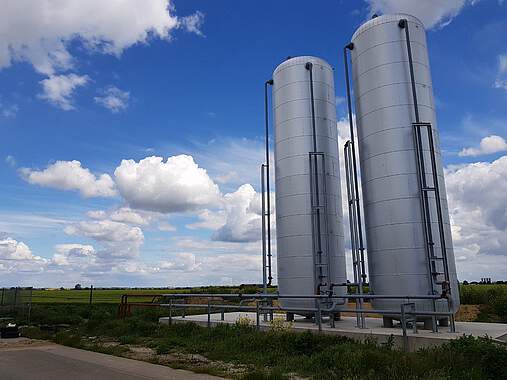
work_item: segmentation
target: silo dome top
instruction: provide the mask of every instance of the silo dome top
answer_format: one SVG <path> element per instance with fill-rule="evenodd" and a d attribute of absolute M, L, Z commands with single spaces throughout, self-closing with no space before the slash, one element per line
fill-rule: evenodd
<path fill-rule="evenodd" d="M 291 66 L 298 65 L 307 64 L 305 63 L 310 62 L 314 64 L 318 64 L 322 66 L 328 67 L 332 70 L 331 66 L 324 60 L 320 58 L 312 56 L 299 56 L 295 57 L 292 57 L 285 60 L 285 61 L 278 65 L 274 71 L 274 75 L 283 69 Z"/>
<path fill-rule="evenodd" d="M 393 22 L 398 22 L 402 19 L 406 19 L 410 22 L 414 23 L 419 24 L 424 28 L 424 24 L 416 17 L 408 14 L 400 13 L 392 14 L 382 15 L 371 19 L 360 26 L 355 32 L 352 37 L 352 41 L 356 39 L 360 34 L 371 28 L 381 24 Z"/>

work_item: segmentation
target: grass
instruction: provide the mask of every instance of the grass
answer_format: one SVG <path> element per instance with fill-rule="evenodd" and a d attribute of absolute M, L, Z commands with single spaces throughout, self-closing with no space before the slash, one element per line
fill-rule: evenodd
<path fill-rule="evenodd" d="M 481 305 L 481 312 L 478 317 L 478 321 L 485 322 L 507 322 L 507 285 L 503 284 L 492 284 L 490 285 L 460 285 L 460 296 L 461 304 L 470 304 Z"/>
<path fill-rule="evenodd" d="M 295 333 L 282 329 L 265 332 L 260 332 L 245 324 L 223 325 L 209 329 L 192 324 L 159 325 L 157 321 L 163 311 L 156 309 L 136 311 L 133 316 L 123 320 L 115 319 L 116 306 L 104 304 L 95 306 L 89 318 L 87 305 L 34 305 L 32 319 L 36 324 L 55 323 L 70 323 L 67 329 L 51 334 L 36 327 L 27 328 L 24 333 L 30 337 L 51 339 L 62 344 L 122 356 L 129 352 L 129 345 L 134 344 L 152 348 L 156 354 L 155 362 L 169 355 L 200 355 L 210 361 L 198 367 L 193 361 L 172 363 L 172 366 L 243 379 L 287 379 L 295 375 L 317 379 L 496 379 L 507 378 L 507 347 L 498 345 L 487 339 L 464 337 L 437 348 L 426 349 L 415 353 L 407 353 L 394 349 L 392 344 L 379 345 L 372 341 L 360 343 L 344 337 L 306 333 Z M 116 341 L 116 345 L 104 346 L 89 337 L 98 337 L 103 341 Z M 228 372 L 225 368 L 242 367 L 240 372 Z"/>
<path fill-rule="evenodd" d="M 151 295 L 175 293 L 256 293 L 261 290 L 254 286 L 241 286 L 237 287 L 215 286 L 202 287 L 177 289 L 94 289 L 92 300 L 93 304 L 102 303 L 111 303 L 116 304 L 120 303 L 122 294 L 146 294 Z M 32 302 L 45 304 L 56 303 L 68 304 L 71 303 L 89 303 L 90 291 L 89 289 L 76 290 L 72 289 L 53 289 L 51 290 L 33 290 L 32 297 Z M 151 301 L 152 297 L 136 298 L 136 301 L 143 302 L 147 302 Z M 271 287 L 270 291 L 277 291 Z"/>

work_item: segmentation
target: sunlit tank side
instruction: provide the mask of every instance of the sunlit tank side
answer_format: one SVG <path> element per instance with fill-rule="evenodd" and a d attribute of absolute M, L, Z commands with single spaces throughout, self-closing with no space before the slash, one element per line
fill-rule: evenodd
<path fill-rule="evenodd" d="M 363 24 L 353 35 L 351 56 L 359 152 L 364 206 L 370 289 L 374 294 L 406 294 L 421 295 L 432 294 L 425 243 L 415 146 L 413 134 L 414 109 L 405 32 L 399 25 L 400 20 L 406 19 L 409 27 L 419 113 L 421 122 L 430 122 L 433 128 L 438 179 L 443 216 L 443 221 L 452 297 L 452 309 L 455 313 L 459 307 L 459 296 L 442 162 L 424 25 L 415 17 L 403 14 L 379 16 Z M 372 305 L 377 309 L 400 310 L 400 300 L 375 299 Z M 432 228 L 436 250 L 440 249 L 434 194 L 428 194 L 433 200 L 431 204 Z M 416 303 L 416 309 L 432 311 L 432 300 L 410 300 Z M 437 311 L 447 311 L 447 302 L 439 300 L 436 307 Z M 426 163 L 430 162 L 427 142 L 423 147 Z M 431 167 L 426 165 L 426 174 L 430 177 Z"/>
<path fill-rule="evenodd" d="M 329 64 L 321 59 L 309 55 L 287 59 L 275 69 L 273 76 L 273 110 L 274 114 L 276 201 L 277 264 L 279 293 L 283 295 L 315 295 L 314 256 L 312 242 L 312 217 L 309 154 L 313 150 L 312 115 L 309 70 L 305 67 L 308 62 L 312 63 L 317 151 L 324 153 L 325 165 L 326 195 L 322 193 L 323 185 L 322 176 L 319 176 L 320 199 L 324 199 L 326 204 L 327 229 L 322 218 L 321 242 L 330 256 L 329 278 L 324 278 L 322 282 L 336 284 L 333 288 L 334 294 L 346 294 L 346 287 L 339 285 L 346 283 L 346 274 L 340 180 L 333 70 Z M 281 307 L 293 309 L 315 307 L 315 301 L 311 299 L 281 299 Z"/>

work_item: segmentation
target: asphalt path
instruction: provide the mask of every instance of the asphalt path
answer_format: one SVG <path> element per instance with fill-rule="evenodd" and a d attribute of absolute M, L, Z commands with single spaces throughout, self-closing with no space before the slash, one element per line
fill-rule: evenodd
<path fill-rule="evenodd" d="M 181 370 L 130 359 L 124 358 L 47 343 L 34 343 L 23 341 L 19 341 L 12 344 L 2 339 L 0 343 L 0 380 L 25 380 L 29 379 L 46 380 L 149 380 L 156 380 L 162 379 L 169 380 L 205 380 L 220 379 L 218 377 Z"/>

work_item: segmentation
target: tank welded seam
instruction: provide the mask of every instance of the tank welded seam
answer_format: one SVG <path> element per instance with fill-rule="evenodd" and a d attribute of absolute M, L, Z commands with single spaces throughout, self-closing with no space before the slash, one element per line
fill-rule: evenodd
<path fill-rule="evenodd" d="M 405 221 L 407 222 L 391 223 L 386 223 L 382 225 L 365 227 L 369 231 L 377 229 L 384 227 L 389 226 L 389 227 L 396 226 L 411 224 L 421 224 L 424 222 L 420 221 Z M 438 222 L 431 222 L 431 225 L 437 224 L 438 226 Z M 448 223 L 444 223 L 444 225 L 451 225 Z"/>
<path fill-rule="evenodd" d="M 395 61 L 384 63 L 374 66 L 370 68 L 358 75 L 353 75 L 352 78 L 354 82 L 357 82 L 362 76 L 367 74 L 371 71 L 379 68 L 385 66 L 397 64 L 402 63 L 408 63 L 408 60 L 402 60 L 400 61 Z M 420 65 L 428 69 L 429 72 L 429 66 L 423 63 L 418 61 L 414 61 L 413 63 Z"/>
<path fill-rule="evenodd" d="M 301 194 L 296 194 L 282 195 L 278 195 L 277 198 L 279 200 L 286 198 L 301 196 L 305 196 L 309 194 L 307 193 L 299 193 Z M 332 194 L 334 193 L 325 192 L 332 198 L 336 196 L 338 195 L 336 194 Z M 319 194 L 322 195 L 324 195 L 324 193 Z"/>
<path fill-rule="evenodd" d="M 287 83 L 280 86 L 276 86 L 276 89 L 273 89 L 273 94 L 274 94 L 280 90 L 285 88 L 286 87 L 297 84 L 309 84 L 309 80 L 300 80 L 298 81 L 292 81 Z M 314 83 L 318 84 L 321 86 L 327 87 L 330 89 L 332 89 L 332 85 L 331 87 L 327 82 L 321 81 L 314 81 Z"/>
<path fill-rule="evenodd" d="M 396 201 L 403 200 L 416 199 L 414 198 L 420 199 L 416 196 L 409 196 L 407 197 L 400 197 L 392 198 L 381 200 L 373 201 L 369 202 L 365 202 L 366 207 L 367 206 L 374 205 L 379 203 Z M 432 199 L 436 199 L 433 197 L 429 198 Z M 442 200 L 442 197 L 441 198 Z"/>
<path fill-rule="evenodd" d="M 308 154 L 296 154 L 288 156 L 290 155 L 285 156 L 282 158 L 277 157 L 277 160 L 275 161 L 279 162 L 284 160 L 293 158 L 298 157 L 308 158 Z M 335 157 L 327 153 L 323 153 L 325 157 L 330 159 L 334 158 L 334 160 L 338 161 Z"/>
<path fill-rule="evenodd" d="M 378 130 L 372 133 L 362 137 L 363 138 L 359 139 L 360 142 L 363 141 L 371 136 L 381 133 L 398 129 L 410 129 L 411 133 L 413 130 L 412 124 L 407 126 L 393 127 L 380 130 Z M 436 138 L 437 142 L 439 139 L 440 138 Z M 439 131 L 436 129 L 434 129 L 434 131 Z"/>
<path fill-rule="evenodd" d="M 293 135 L 289 137 L 277 139 L 275 142 L 275 145 L 279 145 L 278 144 L 294 138 L 308 137 L 312 137 L 312 134 L 302 134 L 298 135 Z M 336 142 L 338 141 L 337 139 L 332 137 L 333 136 L 325 135 L 321 135 L 317 134 L 317 137 L 321 136 L 319 137 L 325 138 L 332 141 L 332 142 Z"/>
<path fill-rule="evenodd" d="M 396 104 L 383 107 L 377 108 L 359 116 L 358 120 L 362 119 L 372 113 L 385 109 L 394 107 L 411 106 L 413 107 L 415 105 L 412 103 L 405 103 L 401 104 Z M 432 107 L 424 104 L 420 104 L 419 102 L 418 106 L 420 107 L 424 107 L 433 111 L 434 113 L 435 111 L 436 110 Z"/>
<path fill-rule="evenodd" d="M 379 177 L 371 178 L 363 183 L 368 184 L 376 180 L 385 179 L 393 177 L 402 176 L 410 176 L 419 174 L 415 172 L 413 172 L 408 173 L 399 173 L 388 175 L 383 176 Z M 426 173 L 424 174 L 430 175 L 433 173 Z M 443 178 L 445 176 L 440 175 L 438 176 Z"/>
<path fill-rule="evenodd" d="M 393 82 L 379 86 L 376 87 L 368 90 L 358 95 L 357 99 L 361 99 L 363 97 L 376 90 L 391 86 L 407 84 L 411 84 L 411 82 L 409 81 L 404 81 L 402 82 Z M 422 86 L 427 88 L 432 89 L 432 86 L 422 83 L 416 83 L 416 85 Z"/>
<path fill-rule="evenodd" d="M 275 131 L 279 126 L 281 124 L 283 124 L 290 121 L 298 119 L 311 119 L 311 116 L 299 116 L 295 117 L 283 120 L 284 121 L 279 121 L 275 123 Z M 325 122 L 330 121 L 334 123 L 336 123 L 336 119 L 332 119 L 326 118 L 319 116 L 315 115 L 316 120 L 321 120 Z"/>
<path fill-rule="evenodd" d="M 274 110 L 278 109 L 282 106 L 287 105 L 285 104 L 301 101 L 307 101 L 311 98 L 298 98 L 296 99 L 288 100 L 288 101 L 281 103 L 279 103 L 275 108 L 274 106 Z M 328 101 L 330 100 L 324 99 L 314 98 L 314 101 L 318 102 L 322 102 L 331 105 L 332 107 L 336 107 L 335 103 Z"/>
<path fill-rule="evenodd" d="M 357 50 L 358 52 L 354 60 L 354 57 L 350 57 L 352 62 L 357 61 L 357 59 L 370 50 L 377 48 L 377 47 L 389 44 L 400 43 L 405 43 L 405 39 L 401 39 L 397 40 L 392 40 L 383 42 L 372 46 L 360 52 Z M 415 44 L 419 45 L 424 48 L 426 48 L 426 45 L 418 41 L 414 40 L 415 41 L 411 41 L 411 44 Z M 356 48 L 357 44 L 355 44 Z"/>
<path fill-rule="evenodd" d="M 413 149 L 402 149 L 398 150 L 392 150 L 385 152 L 378 153 L 374 155 L 368 156 L 368 158 L 364 158 L 360 161 L 365 162 L 371 159 L 384 155 L 392 153 L 409 152 L 411 152 L 415 150 Z M 423 151 L 429 152 L 429 150 L 425 150 Z M 435 153 L 437 156 L 436 152 Z M 431 172 L 430 174 L 432 174 Z"/>
<path fill-rule="evenodd" d="M 381 20 L 378 18 L 372 19 L 360 26 L 352 36 L 352 40 L 356 39 L 357 37 L 375 27 L 386 24 L 395 22 L 398 23 L 401 18 L 406 18 L 408 22 L 412 23 L 420 27 L 424 30 L 424 26 L 420 20 L 414 16 L 407 14 L 401 13 L 397 13 L 392 15 L 383 15 Z"/>
<path fill-rule="evenodd" d="M 374 253 L 377 255 L 393 255 L 393 253 L 385 251 L 396 251 L 405 250 L 409 251 L 418 250 L 425 250 L 425 246 L 418 246 L 414 247 L 400 247 L 392 248 L 374 249 L 370 249 L 369 251 L 370 253 Z M 399 254 L 402 256 L 407 256 L 412 255 L 416 256 L 420 254 L 419 252 L 414 253 L 410 253 L 404 252 Z M 440 248 L 438 244 L 434 245 L 439 248 Z M 426 258 L 425 256 L 424 259 Z"/>
<path fill-rule="evenodd" d="M 293 234 L 279 235 L 278 238 L 293 238 L 298 237 L 313 236 L 312 233 L 306 234 L 308 233 L 296 233 L 298 234 Z M 320 234 L 323 236 L 328 236 L 334 238 L 343 238 L 344 236 L 345 235 L 329 234 Z"/>

